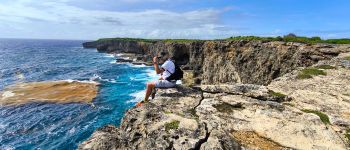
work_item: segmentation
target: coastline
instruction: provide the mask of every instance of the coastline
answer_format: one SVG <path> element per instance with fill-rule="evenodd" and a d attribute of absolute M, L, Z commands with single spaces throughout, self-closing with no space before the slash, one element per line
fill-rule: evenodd
<path fill-rule="evenodd" d="M 192 46 L 197 43 L 171 43 L 164 49 L 174 53 L 183 52 L 190 55 L 186 65 L 181 67 L 195 68 L 193 62 L 200 56 L 207 61 L 212 60 L 212 75 L 221 76 L 227 76 L 231 78 L 231 82 L 210 80 L 211 76 L 205 72 L 205 62 L 199 69 L 199 73 L 194 70 L 189 71 L 195 75 L 185 77 L 184 85 L 169 89 L 159 89 L 155 99 L 138 108 L 134 107 L 126 112 L 119 127 L 108 125 L 95 131 L 91 137 L 80 145 L 78 149 L 150 149 L 154 148 L 163 149 L 254 149 L 258 148 L 273 149 L 325 149 L 329 148 L 342 149 L 349 149 L 348 128 L 350 121 L 349 114 L 350 98 L 347 94 L 349 83 L 343 79 L 350 78 L 349 63 L 346 59 L 350 52 L 350 45 L 339 45 L 319 44 L 311 45 L 296 43 L 272 42 L 265 43 L 244 41 L 236 42 L 223 42 L 215 43 L 211 41 L 203 44 L 210 49 L 225 43 L 227 48 L 219 48 L 220 53 L 206 53 L 206 47 L 199 50 Z M 252 64 L 247 66 L 256 65 L 258 77 L 253 74 L 242 74 L 239 66 L 232 66 L 236 75 L 231 75 L 213 71 L 222 68 L 230 69 L 227 65 L 221 64 L 220 59 L 227 58 L 227 53 L 237 52 L 243 61 L 241 65 Z M 312 75 L 311 78 L 301 79 L 301 74 L 306 68 L 324 72 L 325 75 Z M 273 73 L 274 69 L 265 70 L 264 65 L 270 64 L 275 61 L 279 66 L 279 74 Z M 116 52 L 120 52 L 125 45 L 118 48 L 111 42 Z M 254 83 L 257 77 L 266 81 Z M 254 59 L 268 58 L 267 56 L 275 58 L 255 61 Z M 268 52 L 264 55 L 259 55 L 259 51 Z M 195 82 L 198 78 L 207 82 Z M 244 59 L 244 55 L 248 56 L 252 59 Z M 183 46 L 189 46 L 189 49 L 184 49 Z M 282 71 L 284 67 L 288 67 L 286 71 Z M 232 56 L 237 60 L 237 54 Z M 159 48 L 156 43 L 153 47 Z M 272 68 L 277 64 L 272 63 Z M 246 81 L 249 76 L 251 81 Z M 110 47 L 107 51 L 113 51 Z M 228 50 L 231 46 L 232 50 Z M 339 96 L 331 96 L 335 94 Z"/>

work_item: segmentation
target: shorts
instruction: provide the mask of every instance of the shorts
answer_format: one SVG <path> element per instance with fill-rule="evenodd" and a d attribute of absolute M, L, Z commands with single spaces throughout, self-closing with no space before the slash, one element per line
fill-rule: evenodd
<path fill-rule="evenodd" d="M 171 88 L 176 86 L 176 81 L 161 80 L 159 80 L 155 82 L 155 88 Z"/>

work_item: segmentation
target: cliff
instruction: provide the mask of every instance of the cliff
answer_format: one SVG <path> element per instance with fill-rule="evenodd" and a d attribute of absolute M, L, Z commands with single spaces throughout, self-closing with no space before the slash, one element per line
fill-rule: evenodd
<path fill-rule="evenodd" d="M 97 51 L 109 53 L 134 53 L 139 55 L 143 61 L 151 61 L 151 58 L 161 51 L 169 51 L 178 64 L 183 65 L 184 69 L 188 70 L 187 73 L 193 78 L 191 82 L 198 84 L 240 83 L 249 83 L 253 84 L 266 85 L 274 79 L 299 67 L 304 67 L 312 65 L 321 60 L 329 59 L 348 49 L 348 45 L 317 44 L 311 45 L 308 44 L 279 42 L 245 41 L 241 40 L 237 41 L 200 41 L 178 42 L 156 41 L 148 42 L 119 40 L 109 40 L 105 41 L 97 41 L 84 43 L 83 46 L 87 48 L 97 48 Z"/>
<path fill-rule="evenodd" d="M 168 50 L 193 76 L 186 76 L 186 81 L 200 80 L 200 84 L 193 84 L 189 87 L 183 85 L 170 89 L 159 89 L 155 99 L 137 108 L 135 107 L 127 111 L 119 127 L 109 125 L 96 130 L 91 137 L 80 145 L 78 149 L 237 149 L 349 149 L 350 127 L 350 45 L 331 45 L 319 44 L 311 45 L 296 43 L 249 41 L 204 41 L 183 43 L 159 42 L 120 42 L 123 47 L 132 43 L 137 44 L 127 50 L 112 44 L 98 50 L 102 52 L 117 53 L 134 51 L 146 58 L 161 50 Z M 98 44 L 90 47 L 99 47 Z"/>

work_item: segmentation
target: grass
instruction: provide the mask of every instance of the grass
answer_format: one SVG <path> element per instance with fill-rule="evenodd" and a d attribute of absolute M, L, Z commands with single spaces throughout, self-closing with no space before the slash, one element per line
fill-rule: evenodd
<path fill-rule="evenodd" d="M 349 127 L 346 131 L 345 135 L 345 139 L 346 137 L 350 146 L 350 129 Z"/>
<path fill-rule="evenodd" d="M 293 103 L 283 103 L 283 105 L 292 106 L 290 107 L 295 107 L 295 104 Z"/>
<path fill-rule="evenodd" d="M 329 117 L 325 114 L 319 111 L 313 110 L 306 109 L 302 110 L 303 112 L 308 113 L 312 113 L 318 116 L 319 116 L 320 120 L 325 124 L 330 124 Z"/>
<path fill-rule="evenodd" d="M 306 68 L 302 70 L 301 71 L 298 75 L 297 78 L 300 79 L 306 79 L 314 77 L 312 76 L 323 75 L 327 75 L 326 72 L 322 71 L 324 70 L 320 70 L 317 68 Z"/>
<path fill-rule="evenodd" d="M 243 105 L 240 103 L 234 104 L 234 105 L 224 102 L 219 104 L 214 104 L 213 107 L 217 109 L 219 112 L 226 113 L 232 113 L 234 109 L 244 109 Z"/>
<path fill-rule="evenodd" d="M 172 129 L 178 129 L 180 121 L 176 120 L 172 120 L 171 122 L 165 124 L 165 130 L 168 131 Z"/>
<path fill-rule="evenodd" d="M 134 38 L 104 38 L 96 40 L 101 42 L 108 41 L 134 41 L 139 42 L 154 43 L 159 41 L 168 42 L 176 42 L 180 43 L 197 42 L 202 41 L 204 40 L 192 39 L 150 39 Z"/>
<path fill-rule="evenodd" d="M 270 90 L 269 93 L 270 94 L 273 96 L 278 97 L 285 97 L 286 95 L 279 92 L 277 92 Z"/>
<path fill-rule="evenodd" d="M 274 41 L 293 42 L 303 43 L 310 44 L 320 43 L 337 44 L 350 44 L 350 39 L 330 39 L 324 40 L 319 37 L 305 37 L 292 35 L 272 37 L 268 37 L 248 36 L 240 36 L 232 37 L 224 39 L 216 39 L 219 40 L 232 40 L 230 41 L 243 40 L 249 41 L 256 40 L 266 42 Z M 141 42 L 154 43 L 159 41 L 168 42 L 177 42 L 181 43 L 196 42 L 204 41 L 206 40 L 192 39 L 152 39 L 132 38 L 103 38 L 101 39 L 96 40 L 99 41 L 115 41 L 113 40 L 120 41 L 134 41 Z"/>
<path fill-rule="evenodd" d="M 350 56 L 346 56 L 348 57 L 345 57 L 345 61 L 346 60 L 350 61 Z"/>
<path fill-rule="evenodd" d="M 321 69 L 336 69 L 336 67 L 328 65 L 321 65 L 314 68 Z"/>
<path fill-rule="evenodd" d="M 226 39 L 227 40 L 249 40 L 247 41 L 256 40 L 268 42 L 271 41 L 279 41 L 290 42 L 294 42 L 310 44 L 322 43 L 335 44 L 350 44 L 350 39 L 330 39 L 324 40 L 319 37 L 310 37 L 292 36 L 288 36 L 280 37 L 282 36 L 272 37 L 266 37 L 248 36 L 239 36 L 235 37 L 231 37 Z"/>
<path fill-rule="evenodd" d="M 153 43 L 158 41 L 160 40 L 154 39 L 149 39 L 133 38 L 104 38 L 96 40 L 100 42 L 111 41 L 133 41 L 140 42 Z"/>

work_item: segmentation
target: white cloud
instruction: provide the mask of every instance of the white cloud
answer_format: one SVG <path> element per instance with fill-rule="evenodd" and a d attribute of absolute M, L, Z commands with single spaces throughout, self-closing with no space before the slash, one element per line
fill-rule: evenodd
<path fill-rule="evenodd" d="M 62 38 L 85 39 L 93 39 L 103 37 L 132 37 L 155 38 L 210 38 L 227 37 L 233 32 L 224 25 L 220 24 L 220 15 L 222 11 L 210 9 L 189 11 L 185 12 L 176 12 L 156 9 L 130 12 L 97 10 L 88 10 L 67 4 L 72 0 L 17 0 L 0 4 L 0 30 L 7 30 L 2 36 L 12 37 L 41 38 Z M 120 1 L 136 2 L 141 0 L 122 0 Z M 168 1 L 166 0 L 147 0 L 150 1 Z"/>

